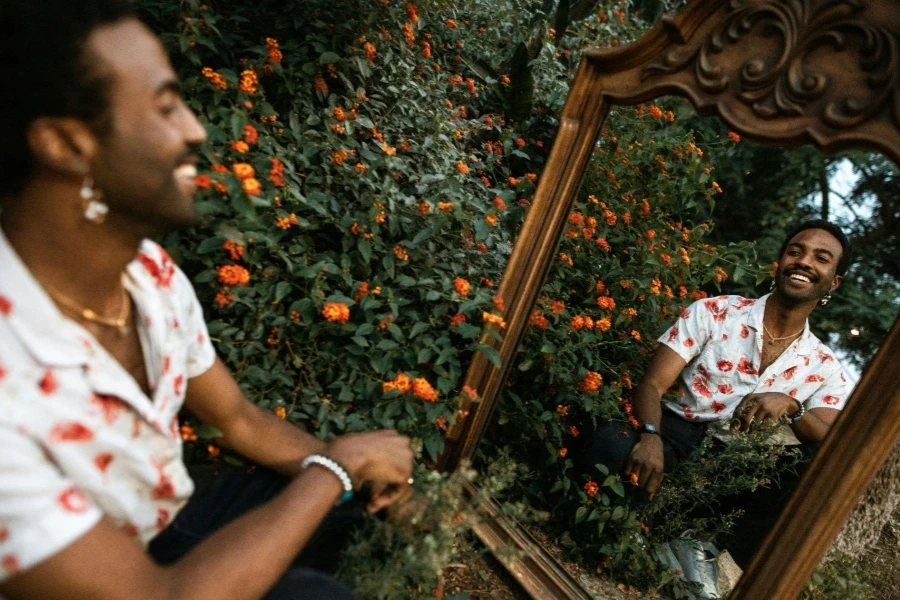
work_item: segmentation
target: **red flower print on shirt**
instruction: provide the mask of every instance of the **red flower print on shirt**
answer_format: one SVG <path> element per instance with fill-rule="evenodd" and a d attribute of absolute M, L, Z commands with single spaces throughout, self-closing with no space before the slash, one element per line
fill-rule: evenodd
<path fill-rule="evenodd" d="M 170 477 L 164 473 L 161 467 L 155 464 L 158 474 L 158 479 L 151 496 L 153 500 L 160 500 L 173 498 L 175 494 L 175 487 Z"/>
<path fill-rule="evenodd" d="M 713 401 L 711 405 L 716 415 L 720 414 L 726 407 L 726 405 L 717 401 Z"/>
<path fill-rule="evenodd" d="M 182 394 L 182 390 L 184 381 L 183 375 L 177 375 L 173 381 L 173 386 L 175 394 L 179 396 Z"/>
<path fill-rule="evenodd" d="M 789 391 L 788 394 L 791 398 L 796 398 L 798 391 L 796 388 Z"/>
<path fill-rule="evenodd" d="M 168 288 L 174 275 L 175 271 L 174 265 L 168 256 L 163 250 L 161 264 L 159 264 L 148 255 L 142 252 L 138 254 L 137 259 L 155 281 L 158 288 Z"/>
<path fill-rule="evenodd" d="M 693 347 L 695 342 L 694 342 L 693 338 L 689 338 L 685 340 L 684 339 L 683 345 L 686 347 Z"/>
<path fill-rule="evenodd" d="M 744 374 L 751 375 L 757 375 L 758 373 L 749 359 L 745 357 L 742 357 L 739 362 L 737 367 L 739 372 Z"/>
<path fill-rule="evenodd" d="M 94 464 L 101 472 L 105 474 L 110 464 L 114 460 L 114 455 L 111 453 L 102 453 L 97 455 L 94 459 Z"/>
<path fill-rule="evenodd" d="M 171 328 L 174 330 L 178 330 L 180 327 L 180 323 L 177 318 L 172 320 Z"/>
<path fill-rule="evenodd" d="M 669 334 L 667 342 L 673 342 L 676 338 L 677 337 L 679 332 L 679 327 L 678 329 L 677 325 L 671 328 Z"/>
<path fill-rule="evenodd" d="M 113 424 L 119 417 L 125 407 L 124 403 L 118 398 L 114 396 L 103 394 L 98 394 L 94 393 L 91 399 L 91 403 L 99 407 L 103 414 L 103 417 L 106 424 Z"/>
<path fill-rule="evenodd" d="M 723 341 L 727 341 L 728 339 L 728 335 L 724 333 L 723 332 L 722 339 Z"/>
<path fill-rule="evenodd" d="M 93 431 L 89 428 L 82 424 L 77 422 L 62 422 L 55 424 L 50 433 L 49 439 L 51 443 L 70 442 L 86 442 L 93 439 Z"/>
<path fill-rule="evenodd" d="M 200 344 L 204 344 L 206 339 L 204 334 L 201 331 L 197 336 L 197 342 Z"/>
<path fill-rule="evenodd" d="M 690 310 L 688 308 L 684 308 L 681 313 L 680 318 L 685 320 L 689 318 L 690 314 Z"/>
<path fill-rule="evenodd" d="M 727 395 L 732 394 L 734 390 L 732 384 L 721 384 L 717 387 L 720 394 Z"/>
<path fill-rule="evenodd" d="M 16 554 L 7 554 L 0 560 L 0 564 L 7 575 L 13 575 L 19 572 L 20 568 L 20 563 Z"/>
<path fill-rule="evenodd" d="M 820 383 L 825 381 L 825 377 L 819 374 L 812 374 L 807 377 L 805 381 L 808 383 Z"/>
<path fill-rule="evenodd" d="M 697 370 L 700 375 L 706 380 L 710 380 L 710 374 L 706 366 L 701 363 L 697 365 Z"/>
<path fill-rule="evenodd" d="M 11 301 L 7 297 L 0 295 L 0 314 L 3 314 L 4 316 L 8 316 L 11 314 L 13 305 Z"/>
<path fill-rule="evenodd" d="M 725 360 L 721 360 L 717 362 L 717 368 L 723 372 L 727 372 L 731 371 L 734 367 L 734 363 L 730 361 Z"/>
<path fill-rule="evenodd" d="M 792 379 L 798 368 L 797 366 L 792 366 L 785 370 L 782 374 L 785 380 L 789 380 Z"/>
<path fill-rule="evenodd" d="M 818 350 L 817 353 L 819 359 L 822 364 L 826 362 L 835 360 L 834 356 L 829 353 L 822 350 Z"/>
<path fill-rule="evenodd" d="M 831 395 L 827 395 L 823 397 L 823 402 L 828 405 L 838 405 L 840 402 L 840 398 L 836 396 Z"/>
<path fill-rule="evenodd" d="M 39 383 L 39 387 L 42 393 L 46 395 L 49 395 L 55 392 L 58 386 L 58 382 L 55 375 L 51 370 L 47 370 L 44 374 Z"/>
<path fill-rule="evenodd" d="M 692 386 L 693 391 L 702 396 L 706 398 L 712 398 L 712 393 L 707 386 L 704 380 L 700 377 L 695 377 Z"/>
<path fill-rule="evenodd" d="M 737 309 L 741 309 L 750 306 L 754 305 L 757 301 L 754 299 L 740 298 L 737 303 L 733 306 Z"/>
<path fill-rule="evenodd" d="M 743 340 L 748 338 L 750 334 L 750 330 L 749 329 L 745 324 L 741 324 L 741 327 L 740 336 Z"/>
<path fill-rule="evenodd" d="M 1 362 L 0 364 L 0 380 L 4 379 L 6 377 L 7 373 L 6 369 L 3 366 Z"/>
<path fill-rule="evenodd" d="M 9 531 L 7 527 L 0 527 L 0 543 L 6 542 L 9 538 Z"/>
<path fill-rule="evenodd" d="M 713 299 L 711 300 L 707 300 L 704 304 L 712 315 L 714 321 L 719 322 L 724 322 L 729 308 L 720 306 L 718 300 Z"/>
<path fill-rule="evenodd" d="M 684 403 L 679 404 L 679 405 L 682 409 L 686 418 L 691 419 L 693 419 L 695 416 L 690 406 Z"/>
<path fill-rule="evenodd" d="M 170 368 L 171 360 L 170 356 L 165 356 L 163 360 L 163 374 L 167 374 L 168 373 Z"/>
<path fill-rule="evenodd" d="M 156 527 L 158 531 L 162 531 L 166 528 L 170 521 L 170 515 L 169 511 L 163 508 L 159 508 L 157 514 Z"/>
<path fill-rule="evenodd" d="M 804 362 L 804 366 L 808 367 L 809 366 L 811 361 L 809 357 L 808 356 L 804 356 L 803 358 Z"/>
<path fill-rule="evenodd" d="M 65 490 L 57 497 L 57 501 L 65 511 L 75 513 L 80 513 L 88 510 L 88 501 L 82 492 L 73 486 Z"/>

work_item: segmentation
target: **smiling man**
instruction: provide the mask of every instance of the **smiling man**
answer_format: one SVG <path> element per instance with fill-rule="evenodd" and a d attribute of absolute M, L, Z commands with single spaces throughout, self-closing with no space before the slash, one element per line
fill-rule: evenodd
<path fill-rule="evenodd" d="M 626 423 L 608 422 L 597 429 L 588 443 L 586 457 L 592 464 L 603 463 L 612 471 L 625 474 L 650 497 L 659 489 L 665 474 L 698 449 L 708 430 L 725 442 L 737 432 L 746 431 L 765 421 L 788 423 L 808 455 L 822 441 L 847 400 L 849 387 L 836 356 L 809 330 L 808 317 L 818 305 L 824 306 L 840 284 L 850 262 L 850 243 L 838 226 L 816 219 L 798 226 L 783 244 L 771 293 L 757 300 L 733 296 L 722 296 L 699 301 L 688 307 L 659 340 L 661 344 L 637 389 L 632 403 L 639 426 L 636 430 Z M 752 544 L 734 554 L 740 565 L 747 566 L 756 543 L 766 534 L 763 526 Z M 779 506 L 766 506 L 772 521 L 778 516 Z M 678 394 L 663 398 L 674 385 Z"/>
<path fill-rule="evenodd" d="M 368 481 L 384 490 L 368 508 L 378 510 L 408 491 L 413 461 L 409 440 L 390 430 L 348 435 L 327 444 L 249 403 L 213 349 L 192 284 L 151 237 L 194 222 L 195 154 L 205 138 L 204 129 L 179 96 L 177 81 L 159 40 L 135 18 L 127 0 L 4 0 L 0 5 L 0 50 L 15 88 L 0 96 L 0 381 L 0 597 L 12 600 L 268 599 L 351 598 L 350 592 L 325 575 L 291 565 L 337 502 Z M 257 463 L 264 474 L 209 486 L 194 505 L 194 484 L 182 460 L 178 416 L 181 406 L 222 432 L 220 444 Z"/>

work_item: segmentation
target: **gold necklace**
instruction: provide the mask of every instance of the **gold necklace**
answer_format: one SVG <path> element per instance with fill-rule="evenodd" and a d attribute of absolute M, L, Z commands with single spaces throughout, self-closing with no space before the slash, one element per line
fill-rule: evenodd
<path fill-rule="evenodd" d="M 68 308 L 80 314 L 81 317 L 88 321 L 104 326 L 115 328 L 120 336 L 126 336 L 130 331 L 128 324 L 131 303 L 124 287 L 121 288 L 123 300 L 123 307 L 120 315 L 116 318 L 101 316 L 91 309 L 78 304 L 73 300 L 59 292 L 51 288 L 47 287 L 49 294 L 58 302 Z"/>
<path fill-rule="evenodd" d="M 799 331 L 794 334 L 787 336 L 778 338 L 774 337 L 772 333 L 768 329 L 763 322 L 764 332 L 770 336 L 769 345 L 774 345 L 776 342 L 794 338 L 802 334 L 805 329 L 805 327 Z"/>

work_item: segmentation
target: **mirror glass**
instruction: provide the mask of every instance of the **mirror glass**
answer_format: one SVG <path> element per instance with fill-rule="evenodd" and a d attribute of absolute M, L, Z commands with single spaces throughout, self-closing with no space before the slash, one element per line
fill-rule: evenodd
<path fill-rule="evenodd" d="M 733 586 L 798 484 L 798 478 L 898 314 L 900 272 L 895 261 L 900 201 L 897 167 L 882 155 L 858 151 L 827 157 L 812 148 L 777 149 L 750 142 L 712 118 L 698 117 L 684 99 L 664 98 L 638 107 L 616 107 L 606 122 L 511 374 L 480 455 L 483 465 L 512 461 L 516 476 L 503 498 L 530 507 L 523 518 L 536 536 L 578 567 L 576 575 L 601 589 L 612 581 L 640 588 L 689 589 L 688 580 L 716 582 L 722 592 Z M 820 572 L 825 581 L 884 579 L 876 564 L 861 565 L 850 558 L 875 545 L 897 499 L 890 493 L 867 499 L 866 518 L 852 518 Z M 820 224 L 794 235 L 797 226 L 818 218 L 839 226 L 835 232 Z M 662 435 L 635 432 L 647 421 L 655 421 Z M 853 249 L 848 269 L 839 232 L 846 235 Z M 645 408 L 657 401 L 662 394 L 662 411 Z M 839 283 L 824 305 L 818 300 Z"/>

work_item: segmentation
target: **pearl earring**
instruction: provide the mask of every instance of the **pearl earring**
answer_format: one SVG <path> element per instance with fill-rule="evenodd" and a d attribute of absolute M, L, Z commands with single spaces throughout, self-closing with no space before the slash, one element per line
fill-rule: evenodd
<path fill-rule="evenodd" d="M 830 292 L 825 295 L 825 296 L 821 298 L 819 304 L 824 307 L 832 297 Z"/>
<path fill-rule="evenodd" d="M 93 180 L 90 176 L 86 176 L 80 191 L 80 195 L 82 202 L 84 218 L 88 221 L 98 225 L 103 224 L 109 211 L 108 205 L 102 201 L 103 195 L 101 191 L 95 189 L 93 185 Z"/>

